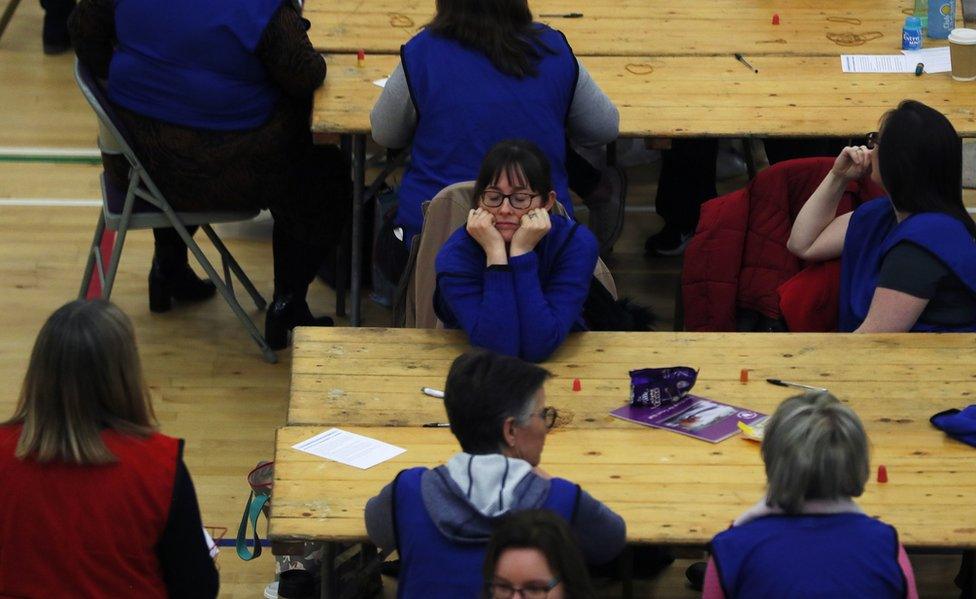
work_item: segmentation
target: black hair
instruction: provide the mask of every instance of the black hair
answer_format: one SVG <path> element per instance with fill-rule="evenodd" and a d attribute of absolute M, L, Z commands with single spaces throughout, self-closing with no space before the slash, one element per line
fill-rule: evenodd
<path fill-rule="evenodd" d="M 427 26 L 431 33 L 456 40 L 463 45 L 481 52 L 487 56 L 496 69 L 505 74 L 519 78 L 537 75 L 538 64 L 544 54 L 555 54 L 552 50 L 541 41 L 541 29 L 533 24 L 532 15 L 526 0 L 437 0 L 436 5 L 437 12 L 434 18 Z"/>
<path fill-rule="evenodd" d="M 896 210 L 909 213 L 940 212 L 954 217 L 961 221 L 972 236 L 976 237 L 976 226 L 962 202 L 962 142 L 953 126 L 942 113 L 915 100 L 903 100 L 897 108 L 886 113 L 882 118 L 877 151 L 881 180 Z"/>
<path fill-rule="evenodd" d="M 511 139 L 498 142 L 488 151 L 483 160 L 475 183 L 473 199 L 476 205 L 481 195 L 488 186 L 495 184 L 504 171 L 511 185 L 530 188 L 541 196 L 543 205 L 548 201 L 548 197 L 552 189 L 551 168 L 547 157 L 537 145 L 531 141 L 518 139 Z"/>
<path fill-rule="evenodd" d="M 485 350 L 475 350 L 463 354 L 454 360 L 447 377 L 444 402 L 452 432 L 458 440 L 463 451 L 472 454 L 487 454 L 498 453 L 504 442 L 503 425 L 508 417 L 520 419 L 524 416 L 528 403 L 550 375 L 545 369 L 514 357 L 506 356 Z"/>
<path fill-rule="evenodd" d="M 483 573 L 486 585 L 494 579 L 497 561 L 505 550 L 512 548 L 535 548 L 544 555 L 550 568 L 559 579 L 563 587 L 565 596 L 570 599 L 592 599 L 596 597 L 585 563 L 578 545 L 565 520 L 554 512 L 547 510 L 523 510 L 505 516 L 493 533 L 486 552 Z"/>

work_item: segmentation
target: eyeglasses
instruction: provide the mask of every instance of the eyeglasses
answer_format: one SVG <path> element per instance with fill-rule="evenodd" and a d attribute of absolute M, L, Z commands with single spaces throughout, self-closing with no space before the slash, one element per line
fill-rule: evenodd
<path fill-rule="evenodd" d="M 493 208 L 501 206 L 504 200 L 508 199 L 510 206 L 514 209 L 524 209 L 530 207 L 534 198 L 539 196 L 539 194 L 524 192 L 517 192 L 507 195 L 497 191 L 485 190 L 481 195 L 481 201 L 484 206 Z"/>
<path fill-rule="evenodd" d="M 558 411 L 556 408 L 547 406 L 537 413 L 532 414 L 534 415 L 538 415 L 543 421 L 547 429 L 552 429 L 554 426 L 558 417 Z"/>
<path fill-rule="evenodd" d="M 872 150 L 876 148 L 879 144 L 879 132 L 875 131 L 867 134 L 866 139 L 866 147 Z"/>
<path fill-rule="evenodd" d="M 511 599 L 518 593 L 523 599 L 545 599 L 551 590 L 560 584 L 559 578 L 554 578 L 547 583 L 543 584 L 529 584 L 523 587 L 516 587 L 508 583 L 496 582 L 491 582 L 486 584 L 486 588 L 488 596 L 493 599 Z"/>

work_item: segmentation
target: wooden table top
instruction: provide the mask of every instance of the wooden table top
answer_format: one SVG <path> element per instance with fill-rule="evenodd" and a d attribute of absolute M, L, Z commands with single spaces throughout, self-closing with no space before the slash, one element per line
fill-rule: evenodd
<path fill-rule="evenodd" d="M 843 0 L 828 3 L 812 0 L 719 0 L 703 4 L 678 0 L 600 0 L 581 3 L 565 0 L 530 0 L 529 4 L 536 19 L 564 32 L 577 56 L 714 55 L 741 52 L 750 55 L 790 54 L 795 55 L 883 54 L 899 52 L 905 11 L 910 12 L 913 2 L 906 0 Z M 309 35 L 314 47 L 322 52 L 355 52 L 362 48 L 369 54 L 398 54 L 400 47 L 434 16 L 434 0 L 307 0 L 303 15 L 313 23 Z M 540 15 L 582 13 L 582 18 L 553 18 Z M 772 25 L 772 14 L 779 14 L 780 25 Z M 961 8 L 958 23 L 962 27 Z M 926 39 L 926 46 L 936 43 Z"/>
<path fill-rule="evenodd" d="M 925 334 L 856 335 L 852 334 L 622 333 L 573 333 L 544 365 L 555 376 L 546 384 L 547 402 L 561 412 L 560 427 L 629 429 L 633 426 L 607 414 L 629 400 L 629 369 L 682 365 L 700 369 L 695 393 L 770 414 L 793 391 L 765 383 L 769 377 L 826 387 L 856 409 L 870 432 L 919 427 L 929 432 L 928 418 L 936 412 L 973 403 L 976 384 L 976 335 Z M 293 353 L 288 425 L 399 426 L 414 428 L 426 422 L 445 421 L 443 402 L 419 393 L 422 386 L 442 389 L 451 361 L 469 348 L 463 332 L 410 329 L 297 328 Z M 750 369 L 750 383 L 739 383 L 742 368 Z M 573 379 L 581 379 L 582 391 L 572 392 Z"/>
<path fill-rule="evenodd" d="M 547 404 L 558 408 L 562 416 L 548 439 L 541 465 L 553 474 L 574 480 L 625 517 L 630 542 L 702 545 L 763 494 L 763 472 L 757 446 L 735 437 L 715 446 L 673 433 L 636 426 L 607 416 L 609 411 L 628 402 L 630 368 L 687 365 L 701 369 L 695 393 L 769 414 L 793 391 L 764 383 L 767 376 L 827 387 L 859 413 L 872 441 L 872 468 L 885 463 L 891 481 L 883 486 L 871 481 L 861 503 L 867 512 L 897 526 L 904 544 L 914 547 L 976 548 L 976 472 L 973 449 L 950 439 L 929 424 L 928 417 L 941 410 L 971 404 L 976 372 L 976 335 L 903 334 L 899 335 L 663 333 L 574 333 L 544 366 L 555 375 L 546 385 Z M 270 533 L 275 539 L 351 540 L 364 538 L 363 509 L 366 501 L 404 467 L 440 464 L 459 449 L 448 429 L 420 429 L 423 422 L 446 420 L 442 402 L 419 393 L 420 386 L 442 387 L 451 361 L 468 347 L 463 334 L 456 331 L 362 328 L 302 328 L 295 331 L 289 425 L 278 432 L 274 505 Z M 407 453 L 365 472 L 293 450 L 291 446 L 334 425 L 405 447 Z M 740 369 L 749 367 L 751 383 L 739 383 Z M 571 391 L 573 378 L 581 379 L 582 391 Z"/>
<path fill-rule="evenodd" d="M 754 56 L 748 59 L 760 72 L 756 74 L 730 56 L 704 57 L 587 57 L 581 60 L 620 111 L 620 134 L 624 137 L 697 137 L 818 136 L 862 137 L 866 132 L 876 130 L 880 116 L 906 98 L 914 98 L 944 112 L 962 137 L 976 137 L 976 83 L 954 81 L 949 74 L 842 74 L 839 57 Z M 389 75 L 399 58 L 385 55 L 366 56 L 364 68 L 358 68 L 353 55 L 330 55 L 326 57 L 329 67 L 325 84 L 316 91 L 312 119 L 312 131 L 319 136 L 334 133 L 369 133 L 369 113 L 382 89 L 371 82 Z"/>
<path fill-rule="evenodd" d="M 621 429 L 555 429 L 548 437 L 541 464 L 551 474 L 573 480 L 626 519 L 628 542 L 702 546 L 763 495 L 764 476 L 758 445 L 734 437 L 716 446 L 668 432 L 635 426 Z M 343 428 L 406 448 L 405 454 L 367 470 L 359 470 L 292 449 L 293 445 L 325 430 L 325 426 L 279 428 L 276 443 L 274 493 L 269 535 L 274 541 L 307 540 L 351 541 L 365 539 L 364 504 L 405 467 L 439 465 L 460 449 L 449 430 L 406 427 Z M 869 480 L 864 496 L 857 501 L 867 513 L 897 527 L 901 541 L 910 548 L 976 548 L 976 469 L 972 468 L 973 449 L 920 422 L 913 426 L 892 423 L 872 427 L 872 468 L 885 463 L 890 481 L 883 485 Z"/>

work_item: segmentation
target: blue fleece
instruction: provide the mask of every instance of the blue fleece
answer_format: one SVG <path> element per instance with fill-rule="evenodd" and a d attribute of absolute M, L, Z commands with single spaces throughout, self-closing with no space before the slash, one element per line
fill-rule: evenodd
<path fill-rule="evenodd" d="M 509 266 L 487 268 L 485 252 L 463 227 L 454 232 L 441 249 L 436 259 L 437 285 L 434 301 L 436 314 L 449 328 L 460 328 L 467 332 L 470 344 L 535 362 L 544 361 L 563 342 L 570 331 L 587 330 L 581 314 L 598 256 L 597 240 L 589 231 L 568 218 L 552 215 L 552 230 L 536 245 L 535 251 L 509 259 Z"/>

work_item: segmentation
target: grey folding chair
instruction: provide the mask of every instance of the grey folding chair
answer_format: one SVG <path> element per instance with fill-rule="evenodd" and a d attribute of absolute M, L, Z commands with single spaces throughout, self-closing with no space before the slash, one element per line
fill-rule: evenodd
<path fill-rule="evenodd" d="M 79 295 L 84 298 L 93 273 L 97 270 L 104 300 L 110 297 L 126 235 L 128 230 L 167 227 L 175 229 L 262 352 L 268 362 L 277 363 L 277 357 L 251 319 L 241 306 L 234 291 L 232 272 L 260 310 L 265 310 L 266 302 L 213 229 L 211 224 L 251 220 L 259 214 L 258 209 L 228 212 L 175 212 L 154 183 L 136 155 L 121 123 L 98 82 L 88 68 L 76 61 L 74 79 L 104 127 L 112 134 L 130 165 L 128 185 L 126 190 L 114 185 L 103 171 L 101 178 L 103 204 L 89 253 Z M 222 278 L 188 232 L 186 226 L 200 226 L 220 254 L 223 270 Z M 116 231 L 116 237 L 107 271 L 103 267 L 100 243 L 105 228 Z"/>

